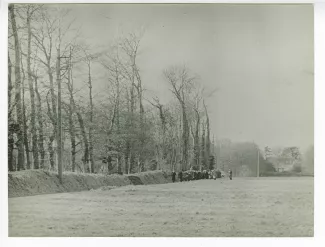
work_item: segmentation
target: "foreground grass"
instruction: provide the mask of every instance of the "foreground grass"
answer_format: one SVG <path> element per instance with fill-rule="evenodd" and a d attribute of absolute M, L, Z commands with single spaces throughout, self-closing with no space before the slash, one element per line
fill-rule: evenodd
<path fill-rule="evenodd" d="M 303 178 L 266 178 L 252 179 L 236 178 L 232 181 L 224 179 L 214 180 L 204 180 L 182 183 L 139 186 L 128 186 L 110 190 L 101 190 L 82 192 L 45 195 L 9 199 L 9 236 L 64 236 L 87 237 L 148 237 L 216 237 L 247 236 L 254 237 L 287 236 L 298 237 L 313 236 L 313 178 L 305 177 Z"/>

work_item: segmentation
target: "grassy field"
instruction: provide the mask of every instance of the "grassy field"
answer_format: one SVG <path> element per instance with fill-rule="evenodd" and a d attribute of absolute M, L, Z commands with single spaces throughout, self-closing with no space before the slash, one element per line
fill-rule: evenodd
<path fill-rule="evenodd" d="M 295 178 L 236 178 L 231 181 L 226 179 L 212 180 L 204 180 L 181 183 L 140 186 L 129 186 L 108 190 L 102 190 L 23 197 L 9 199 L 9 236 L 44 236 L 105 237 L 250 237 L 287 237 L 292 236 L 300 237 L 313 236 L 314 215 L 313 210 L 314 180 L 310 177 Z"/>

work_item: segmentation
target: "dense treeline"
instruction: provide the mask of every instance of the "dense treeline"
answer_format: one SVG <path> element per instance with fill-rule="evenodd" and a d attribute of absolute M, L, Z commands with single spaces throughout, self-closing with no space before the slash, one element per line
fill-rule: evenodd
<path fill-rule="evenodd" d="M 204 102 L 204 95 L 198 76 L 185 66 L 171 66 L 161 72 L 173 96 L 170 102 L 163 104 L 159 97 L 147 96 L 141 74 L 141 69 L 137 61 L 143 33 L 138 31 L 119 37 L 115 43 L 103 48 L 93 47 L 82 40 L 80 31 L 68 17 L 69 10 L 46 5 L 30 4 L 10 4 L 9 11 L 8 93 L 9 98 L 8 129 L 8 171 L 28 169 L 57 169 L 58 138 L 62 135 L 63 159 L 63 169 L 67 171 L 132 173 L 146 170 L 169 169 L 207 168 L 211 151 L 210 125 L 207 106 Z M 93 93 L 97 72 L 105 75 L 105 89 L 98 93 Z"/>
<path fill-rule="evenodd" d="M 156 96 L 149 93 L 144 86 L 151 82 L 144 82 L 138 59 L 146 48 L 140 45 L 145 32 L 138 30 L 117 37 L 113 35 L 107 46 L 95 46 L 83 38 L 80 29 L 71 18 L 68 7 L 57 8 L 53 5 L 27 4 L 12 4 L 9 6 L 8 69 L 8 171 L 30 169 L 58 170 L 58 145 L 63 149 L 63 170 L 96 173 L 132 173 L 141 171 L 162 169 L 166 170 L 209 169 L 218 168 L 224 171 L 232 168 L 235 176 L 255 176 L 257 172 L 258 146 L 253 143 L 232 143 L 228 140 L 216 140 L 212 137 L 207 98 L 199 76 L 185 66 L 178 65 L 165 68 L 161 73 L 172 97 L 168 102 L 164 102 Z M 308 150 L 303 159 L 290 155 L 298 152 L 290 147 L 281 151 L 276 159 L 259 156 L 260 172 L 279 170 L 281 163 L 293 160 L 296 172 L 302 169 L 300 163 L 310 164 L 303 168 L 313 172 L 313 148 Z M 262 153 L 268 150 L 258 150 Z"/>

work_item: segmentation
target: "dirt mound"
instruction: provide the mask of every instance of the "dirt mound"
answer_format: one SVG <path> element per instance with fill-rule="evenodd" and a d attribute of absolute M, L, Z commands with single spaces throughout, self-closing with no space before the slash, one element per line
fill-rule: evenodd
<path fill-rule="evenodd" d="M 63 184 L 60 184 L 57 173 L 40 170 L 29 170 L 27 171 L 12 172 L 8 174 L 8 179 L 9 197 L 15 197 L 28 196 L 42 194 L 47 194 L 63 192 L 74 192 L 94 189 L 98 189 L 102 187 L 110 188 L 131 185 L 161 184 L 171 182 L 171 176 L 166 172 L 158 171 L 127 175 L 114 175 L 90 174 L 67 172 L 63 174 Z"/>

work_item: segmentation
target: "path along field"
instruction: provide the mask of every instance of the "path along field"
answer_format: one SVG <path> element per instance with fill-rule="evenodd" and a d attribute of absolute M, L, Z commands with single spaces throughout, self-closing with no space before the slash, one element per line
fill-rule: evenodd
<path fill-rule="evenodd" d="M 295 236 L 300 237 L 313 236 L 314 215 L 313 211 L 314 203 L 314 180 L 310 176 L 300 178 L 235 178 L 231 181 L 226 179 L 210 180 L 202 180 L 189 182 L 140 186 L 129 186 L 108 190 L 100 190 L 81 192 L 44 195 L 9 199 L 9 236 L 38 236 L 111 237 L 245 237 Z"/>

